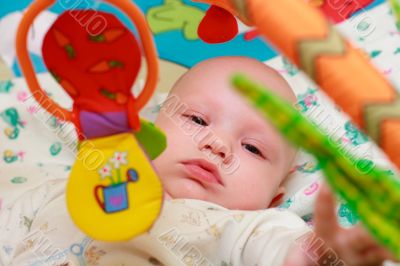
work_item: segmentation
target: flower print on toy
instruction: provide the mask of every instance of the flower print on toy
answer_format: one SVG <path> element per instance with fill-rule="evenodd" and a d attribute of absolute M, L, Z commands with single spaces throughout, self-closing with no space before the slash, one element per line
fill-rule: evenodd
<path fill-rule="evenodd" d="M 126 210 L 129 206 L 127 191 L 127 186 L 129 182 L 138 182 L 138 175 L 135 169 L 131 168 L 126 171 L 126 180 L 122 180 L 121 173 L 122 166 L 127 165 L 127 161 L 126 157 L 128 152 L 115 152 L 113 157 L 99 170 L 99 174 L 102 180 L 108 180 L 112 184 L 106 185 L 97 185 L 94 191 L 97 202 L 102 208 L 106 213 L 109 213 Z M 102 199 L 100 196 L 100 191 L 102 191 Z"/>

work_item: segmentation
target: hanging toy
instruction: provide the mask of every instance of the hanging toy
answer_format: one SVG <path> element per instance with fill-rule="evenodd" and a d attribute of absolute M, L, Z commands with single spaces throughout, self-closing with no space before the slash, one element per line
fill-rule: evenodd
<path fill-rule="evenodd" d="M 255 107 L 291 142 L 314 155 L 322 169 L 329 183 L 359 216 L 363 223 L 382 245 L 387 246 L 396 257 L 400 259 L 400 214 L 396 210 L 400 202 L 400 179 L 390 174 L 386 171 L 378 168 L 362 159 L 355 158 L 343 152 L 339 144 L 328 136 L 324 131 L 313 124 L 289 103 L 262 86 L 255 83 L 242 75 L 236 75 L 233 80 L 234 87 Z"/>
<path fill-rule="evenodd" d="M 199 24 L 197 32 L 200 39 L 207 43 L 213 44 L 227 42 L 233 39 L 237 35 L 238 31 L 238 27 L 236 19 L 233 15 L 224 9 L 213 5 L 207 10 L 205 15 Z"/>
<path fill-rule="evenodd" d="M 147 79 L 143 90 L 137 98 L 132 95 L 131 89 L 139 71 L 141 63 L 141 52 L 135 37 L 114 15 L 104 12 L 89 10 L 68 10 L 61 14 L 50 28 L 43 41 L 42 52 L 48 70 L 73 100 L 73 110 L 69 111 L 59 106 L 44 93 L 37 80 L 27 50 L 27 33 L 32 22 L 39 12 L 53 4 L 54 0 L 37 0 L 26 11 L 18 29 L 17 38 L 17 52 L 20 65 L 32 94 L 42 107 L 58 119 L 73 122 L 79 137 L 78 152 L 68 180 L 66 195 L 67 206 L 72 219 L 81 230 L 94 239 L 106 241 L 120 241 L 127 240 L 148 230 L 158 216 L 161 208 L 163 195 L 162 186 L 150 162 L 166 148 L 166 139 L 162 132 L 151 123 L 139 118 L 138 113 L 150 98 L 155 88 L 158 72 L 156 51 L 144 18 L 135 5 L 127 0 L 111 0 L 107 1 L 126 12 L 136 26 L 143 45 L 144 55 L 147 61 Z"/>
<path fill-rule="evenodd" d="M 335 23 L 339 23 L 346 20 L 358 11 L 361 10 L 373 2 L 375 0 L 338 0 L 334 1 L 328 0 L 303 0 L 311 6 L 317 7 L 328 17 L 331 22 Z"/>
<path fill-rule="evenodd" d="M 364 57 L 362 53 L 358 51 L 336 31 L 320 11 L 310 6 L 303 0 L 200 0 L 207 3 L 213 4 L 225 9 L 247 24 L 255 26 L 260 33 L 284 55 L 302 70 L 324 90 L 353 120 L 360 127 L 381 147 L 396 165 L 400 167 L 400 138 L 398 133 L 400 129 L 400 99 L 396 90 Z M 400 218 L 392 211 L 399 202 L 400 189 L 397 181 L 386 176 L 378 170 L 371 173 L 367 181 L 356 177 L 357 173 L 353 169 L 347 168 L 346 163 L 332 163 L 332 160 L 340 161 L 331 150 L 335 148 L 330 145 L 330 152 L 325 155 L 329 160 L 323 165 L 329 181 L 338 177 L 337 184 L 342 183 L 342 189 L 331 181 L 331 186 L 342 195 L 362 218 L 364 223 L 372 234 L 384 245 L 388 246 L 399 259 L 400 249 L 397 243 L 400 236 L 398 231 Z M 379 200 L 365 201 L 369 192 L 380 179 L 384 180 L 376 188 L 375 195 L 387 200 L 382 207 Z M 313 130 L 309 135 L 308 131 L 313 129 L 300 128 L 292 133 L 301 133 L 304 139 L 309 139 L 310 143 L 316 142 L 319 138 L 313 139 Z M 324 160 L 318 157 L 324 150 L 318 151 L 311 149 L 316 152 L 317 159 Z M 368 209 L 377 213 L 369 217 Z M 327 143 L 319 142 L 314 144 L 321 147 Z M 287 115 L 283 114 L 281 119 L 291 119 Z M 248 89 L 246 93 L 253 94 L 254 90 Z M 251 94 L 251 99 L 257 96 Z M 364 195 L 358 198 L 350 197 Z M 288 123 L 289 120 L 280 122 Z"/>
<path fill-rule="evenodd" d="M 235 16 L 241 16 L 232 8 L 226 8 L 231 6 L 223 1 L 205 1 L 205 2 L 212 4 L 201 21 L 198 27 L 198 34 L 201 40 L 211 44 L 227 42 L 235 38 L 238 33 L 238 27 Z M 338 0 L 334 1 L 322 0 L 302 0 L 312 7 L 318 8 L 327 16 L 332 23 L 339 23 L 346 20 L 358 11 L 361 10 L 373 2 L 373 0 Z M 259 33 L 256 29 L 251 31 L 243 38 L 251 38 L 258 37 Z M 236 0 L 236 10 L 244 9 L 245 5 L 245 1 L 240 1 Z M 395 8 L 397 6 L 393 4 L 399 0 L 389 0 Z M 247 25 L 250 22 L 244 21 Z"/>
<path fill-rule="evenodd" d="M 396 166 L 400 167 L 400 138 L 398 132 L 400 132 L 400 99 L 396 90 L 367 60 L 363 54 L 355 48 L 345 39 L 338 32 L 317 9 L 310 6 L 303 0 L 198 0 L 206 3 L 213 4 L 225 9 L 247 24 L 255 26 L 260 33 L 284 55 L 309 76 L 313 80 L 351 117 L 353 122 L 367 133 L 386 153 Z"/>
<path fill-rule="evenodd" d="M 396 26 L 399 31 L 400 27 L 400 1 L 398 0 L 389 0 L 390 5 L 394 16 L 395 16 L 396 20 Z"/>

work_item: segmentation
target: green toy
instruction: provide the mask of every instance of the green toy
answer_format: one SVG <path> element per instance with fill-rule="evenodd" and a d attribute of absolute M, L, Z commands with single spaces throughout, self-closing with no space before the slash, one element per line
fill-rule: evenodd
<path fill-rule="evenodd" d="M 400 1 L 398 0 L 389 0 L 389 2 L 391 6 L 393 13 L 396 18 L 396 25 L 399 30 L 400 26 Z"/>
<path fill-rule="evenodd" d="M 288 140 L 314 155 L 324 173 L 329 184 L 348 204 L 351 210 L 358 214 L 359 218 L 374 237 L 382 244 L 390 249 L 396 257 L 400 260 L 400 212 L 396 211 L 400 205 L 400 180 L 384 170 L 375 167 L 370 161 L 353 157 L 343 151 L 339 144 L 312 123 L 300 113 L 289 103 L 276 95 L 263 86 L 257 84 L 242 75 L 235 75 L 232 80 L 235 89 L 251 102 Z"/>
<path fill-rule="evenodd" d="M 151 160 L 155 159 L 159 155 L 164 151 L 167 146 L 167 141 L 166 137 L 162 131 L 156 127 L 153 123 L 143 119 L 140 120 L 141 128 L 138 132 L 134 132 L 135 136 L 138 140 L 141 146 L 146 152 L 150 159 Z"/>

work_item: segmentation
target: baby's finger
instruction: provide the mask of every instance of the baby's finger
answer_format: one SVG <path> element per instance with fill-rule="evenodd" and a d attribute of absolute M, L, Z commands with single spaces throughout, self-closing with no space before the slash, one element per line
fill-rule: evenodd
<path fill-rule="evenodd" d="M 378 246 L 377 242 L 373 238 L 365 229 L 365 228 L 360 225 L 358 225 L 351 228 L 345 230 L 345 232 L 344 236 L 346 237 L 348 246 L 351 246 L 355 251 L 360 252 L 361 252 L 372 247 Z"/>
<path fill-rule="evenodd" d="M 323 184 L 320 189 L 319 193 L 316 200 L 315 207 L 314 219 L 315 223 L 315 229 L 316 235 L 322 238 L 328 242 L 332 242 L 333 238 L 337 232 L 340 228 L 337 221 L 335 211 L 335 205 L 336 205 L 334 196 L 326 184 Z"/>

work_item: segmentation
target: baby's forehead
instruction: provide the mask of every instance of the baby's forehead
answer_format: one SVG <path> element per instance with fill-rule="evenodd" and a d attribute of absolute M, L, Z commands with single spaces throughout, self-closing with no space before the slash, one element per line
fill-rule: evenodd
<path fill-rule="evenodd" d="M 250 132 L 254 134 L 266 134 L 270 129 L 269 123 L 267 121 L 263 116 L 244 99 L 230 87 L 215 86 L 214 88 L 203 88 L 194 89 L 194 87 L 178 89 L 175 94 L 182 104 L 185 110 L 202 115 L 206 118 L 212 120 L 214 124 L 227 123 L 235 124 L 233 127 L 244 133 Z"/>
<path fill-rule="evenodd" d="M 172 89 L 172 92 L 178 95 L 185 95 L 190 94 L 196 96 L 201 96 L 201 94 L 212 94 L 217 97 L 226 93 L 234 93 L 231 84 L 231 80 L 234 74 L 242 73 L 248 76 L 257 82 L 267 87 L 291 102 L 295 102 L 296 98 L 294 93 L 290 86 L 282 76 L 275 70 L 267 66 L 263 63 L 253 59 L 237 57 L 229 58 L 219 58 L 205 61 L 197 65 L 184 74 L 177 82 Z"/>

